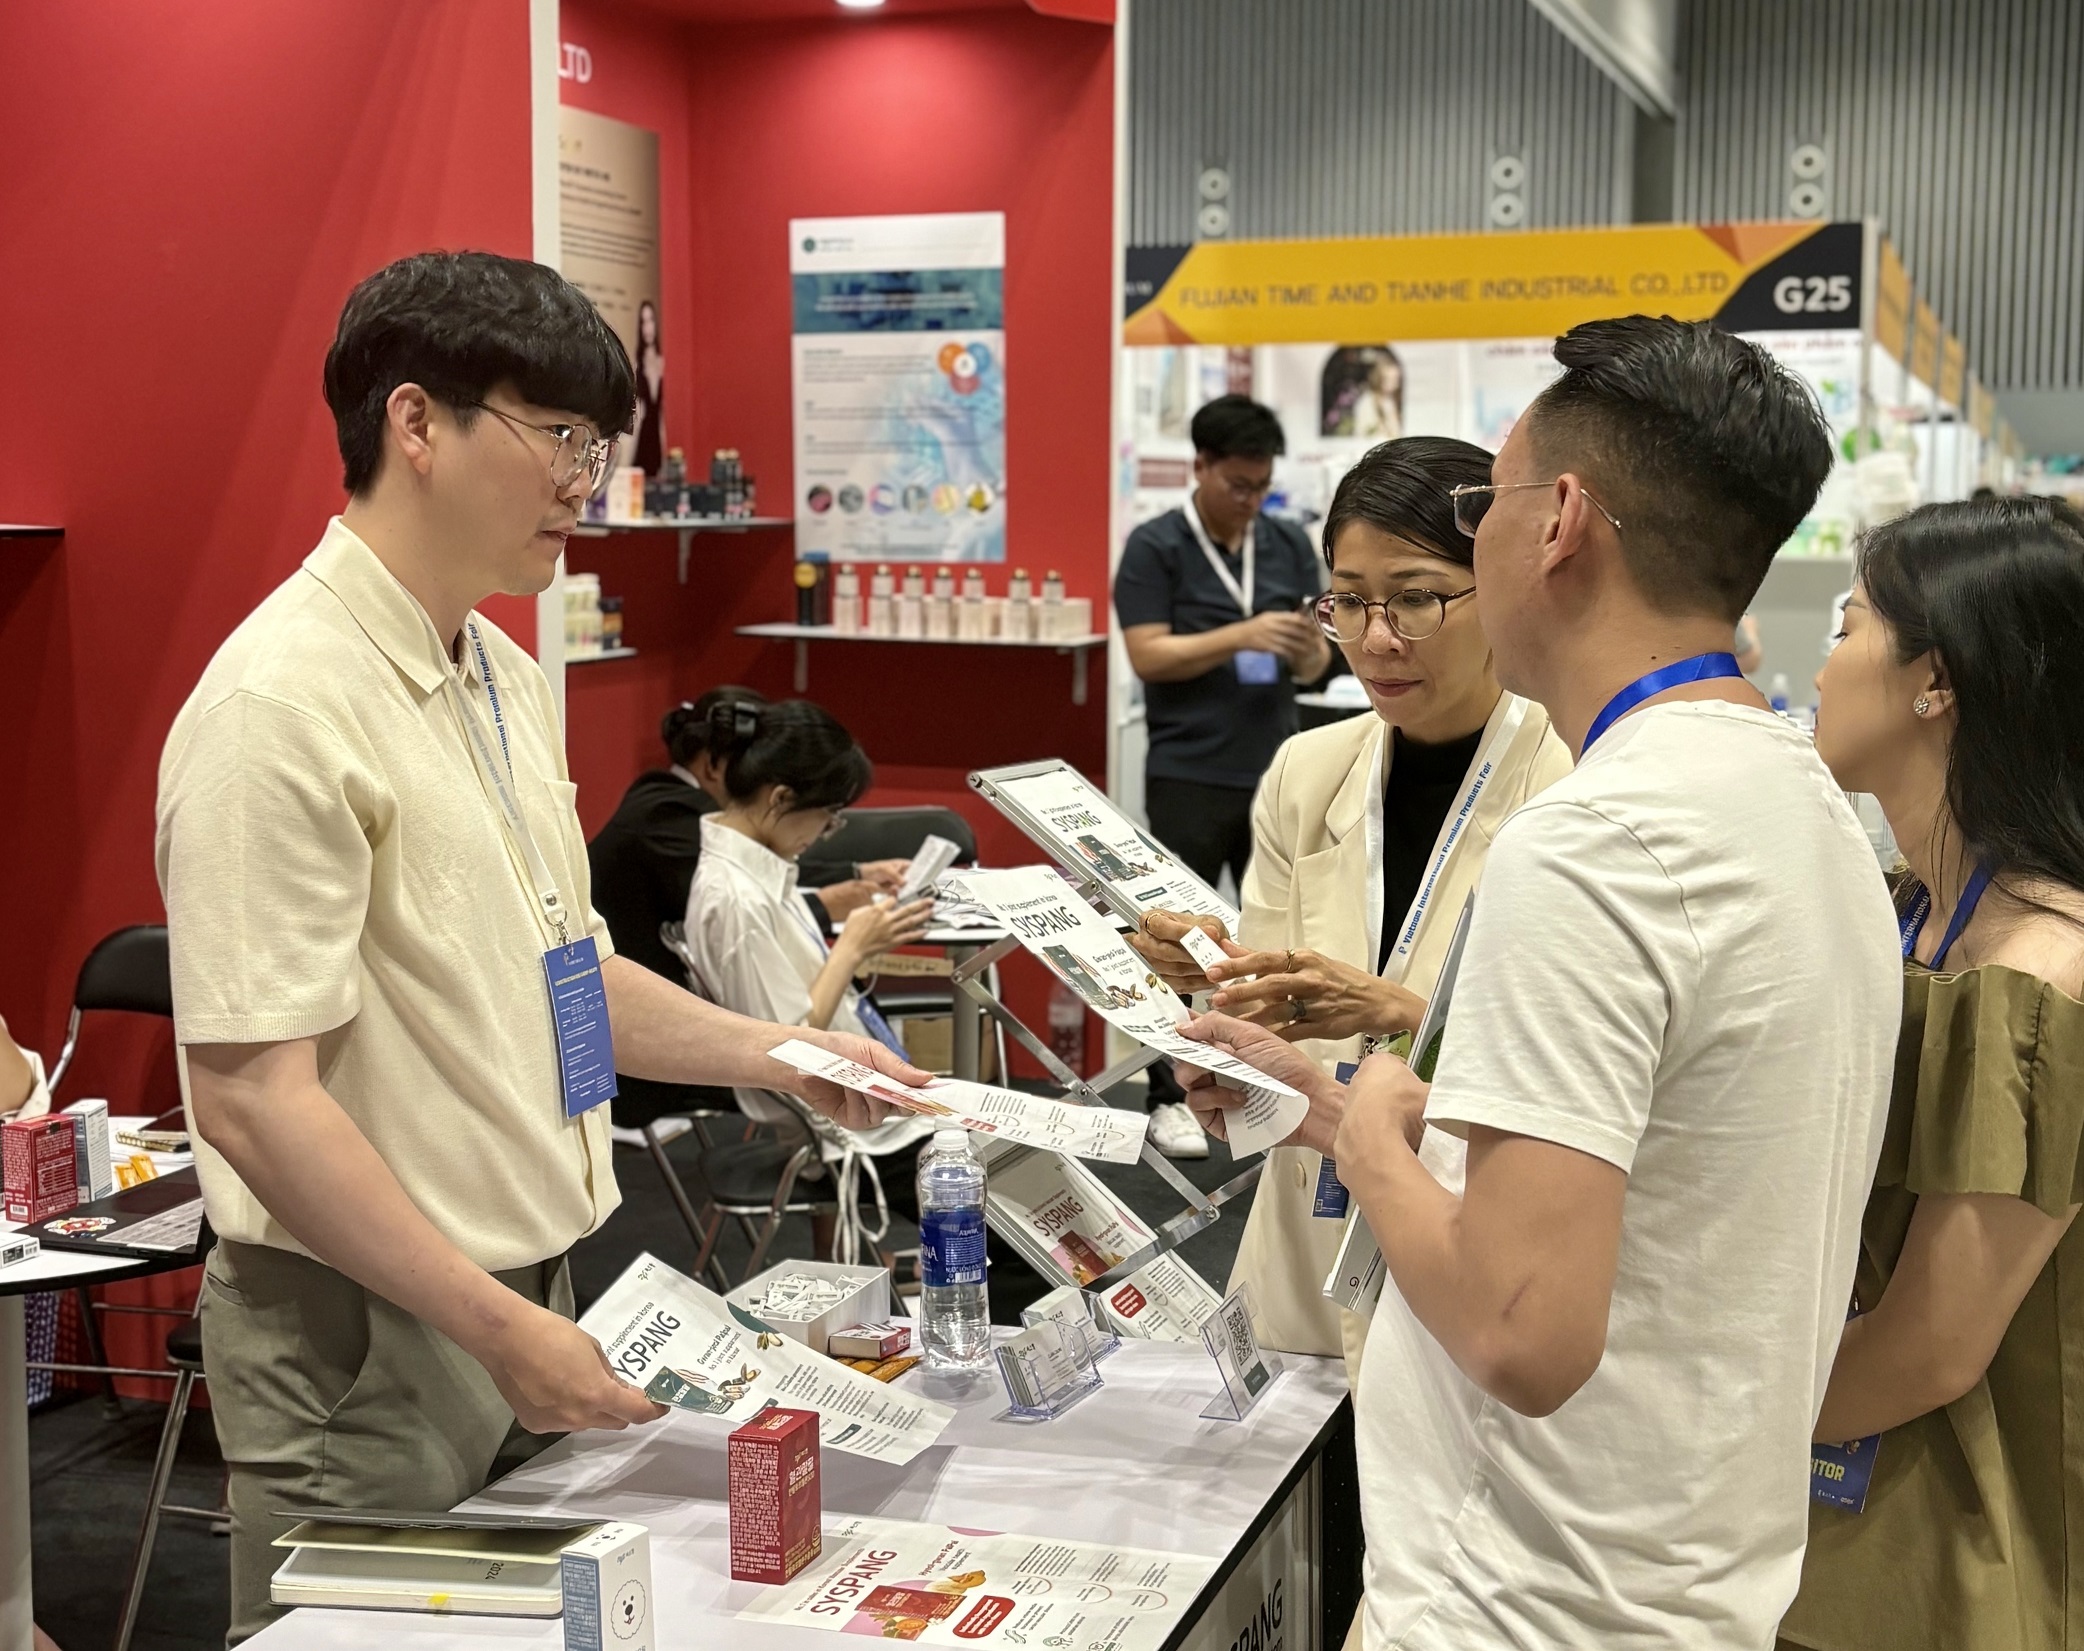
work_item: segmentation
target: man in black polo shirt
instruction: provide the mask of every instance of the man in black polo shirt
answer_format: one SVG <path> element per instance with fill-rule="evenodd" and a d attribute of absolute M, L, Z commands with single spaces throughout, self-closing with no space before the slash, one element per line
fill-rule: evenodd
<path fill-rule="evenodd" d="M 1322 592 L 1320 560 L 1301 528 L 1260 513 L 1285 436 L 1272 410 L 1242 395 L 1225 395 L 1202 406 L 1192 420 L 1195 489 L 1185 505 L 1139 526 L 1128 538 L 1114 581 L 1114 602 L 1131 665 L 1144 683 L 1147 713 L 1146 809 L 1153 835 L 1212 886 L 1227 866 L 1240 887 L 1251 846 L 1250 810 L 1255 788 L 1280 744 L 1298 730 L 1295 689 L 1324 675 L 1333 664 L 1331 645 L 1301 605 Z M 1160 1068 L 1152 1068 L 1154 1139 L 1170 1156 L 1206 1156 L 1206 1140 Z"/>

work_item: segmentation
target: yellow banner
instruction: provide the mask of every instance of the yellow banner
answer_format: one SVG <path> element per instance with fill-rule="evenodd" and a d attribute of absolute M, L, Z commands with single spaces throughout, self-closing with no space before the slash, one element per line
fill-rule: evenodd
<path fill-rule="evenodd" d="M 1733 331 L 1859 327 L 1864 236 L 1859 223 L 1660 225 L 1436 236 L 1225 242 L 1129 249 L 1123 343 L 1130 345 L 1199 344 L 1225 345 L 1554 336 L 1585 320 L 1641 312 L 1714 320 Z"/>
<path fill-rule="evenodd" d="M 1915 306 L 1909 365 L 1912 375 L 1928 387 L 1936 388 L 1938 379 L 1941 329 L 1936 313 L 1927 301 L 1918 297 Z"/>
<path fill-rule="evenodd" d="M 1966 375 L 1965 348 L 1961 341 L 1950 332 L 1943 332 L 1937 388 L 1941 402 L 1963 409 Z"/>
<path fill-rule="evenodd" d="M 1892 245 L 1884 239 L 1881 244 L 1876 282 L 1875 339 L 1886 355 L 1898 362 L 1906 360 L 1909 338 L 1911 292 L 1907 270 Z"/>

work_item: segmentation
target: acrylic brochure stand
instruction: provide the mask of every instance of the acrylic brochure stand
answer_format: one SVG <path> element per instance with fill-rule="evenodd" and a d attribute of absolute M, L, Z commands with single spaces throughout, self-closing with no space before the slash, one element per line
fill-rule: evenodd
<path fill-rule="evenodd" d="M 1102 1385 L 1093 1339 L 1087 1330 L 1064 1318 L 1044 1318 L 994 1348 L 994 1354 L 1009 1400 L 1009 1416 L 1023 1420 L 1053 1420 Z"/>
<path fill-rule="evenodd" d="M 1162 1058 L 1156 1051 L 1140 1047 L 1089 1081 L 1074 1072 L 991 992 L 987 983 L 994 966 L 1022 948 L 1020 941 L 1009 935 L 971 956 L 952 972 L 952 985 L 975 1001 L 1015 1042 L 1032 1055 L 1064 1090 L 1063 1099 L 1078 1104 L 1104 1105 L 1106 1091 Z M 1218 1220 L 1220 1207 L 1253 1187 L 1264 1170 L 1263 1153 L 1215 1190 L 1205 1192 L 1146 1140 L 1140 1160 L 1177 1193 L 1188 1207 L 1170 1220 L 1151 1223 L 1156 1238 L 1083 1286 L 1097 1291 L 1119 1282 Z M 970 784 L 1068 873 L 1081 896 L 1134 924 L 1136 913 L 1106 882 L 1067 856 L 1053 834 L 1024 808 L 1000 791 L 999 782 L 1065 766 L 1058 761 L 973 773 Z M 1007 1232 L 1002 1234 L 1032 1262 L 1038 1259 L 1025 1235 Z M 1044 1255 L 1039 1262 L 1046 1277 L 1057 1276 L 1062 1270 Z"/>

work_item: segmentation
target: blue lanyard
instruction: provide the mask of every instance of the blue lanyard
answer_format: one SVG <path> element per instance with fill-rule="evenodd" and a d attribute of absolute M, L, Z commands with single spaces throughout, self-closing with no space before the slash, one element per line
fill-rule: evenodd
<path fill-rule="evenodd" d="M 1594 721 L 1586 737 L 1581 756 L 1620 718 L 1647 700 L 1672 688 L 1712 679 L 1739 677 L 1743 674 L 1733 653 L 1713 652 L 1687 658 L 1647 674 L 1626 686 L 1610 700 Z"/>
<path fill-rule="evenodd" d="M 1988 865 L 1978 865 L 1968 880 L 1952 913 L 1948 927 L 1929 967 L 1936 972 L 1941 969 L 1952 948 L 1971 919 L 1992 878 L 1992 872 Z M 1930 890 L 1920 885 L 1905 912 L 1900 925 L 1903 958 L 1911 958 L 1932 904 Z"/>

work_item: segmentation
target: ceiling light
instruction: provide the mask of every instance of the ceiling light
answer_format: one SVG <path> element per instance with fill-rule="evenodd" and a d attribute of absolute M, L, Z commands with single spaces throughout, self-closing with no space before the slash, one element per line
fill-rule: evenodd
<path fill-rule="evenodd" d="M 884 4 L 886 0 L 838 0 L 838 4 L 845 9 L 863 10 L 878 9 Z"/>

